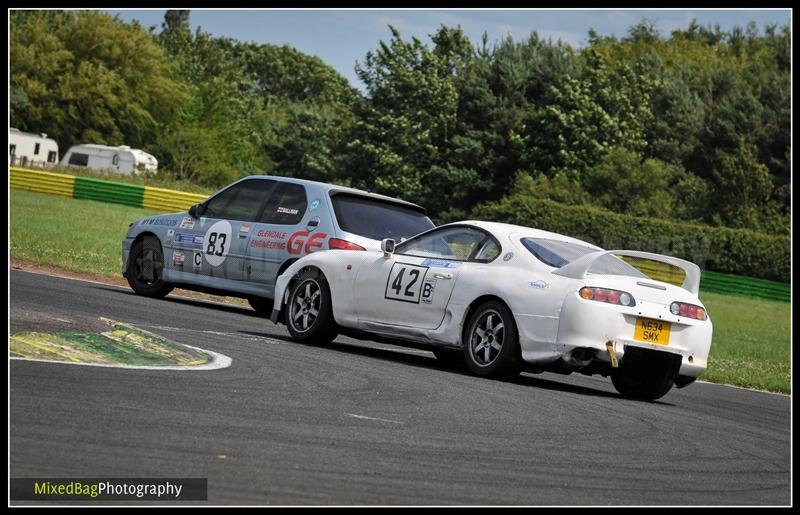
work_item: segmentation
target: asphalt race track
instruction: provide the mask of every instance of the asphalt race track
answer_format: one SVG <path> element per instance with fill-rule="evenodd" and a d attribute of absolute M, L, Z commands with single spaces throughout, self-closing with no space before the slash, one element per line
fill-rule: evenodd
<path fill-rule="evenodd" d="M 123 288 L 10 270 L 10 331 L 60 331 L 97 326 L 100 315 L 131 323 L 179 342 L 226 354 L 234 360 L 229 368 L 209 371 L 161 371 L 116 369 L 14 360 L 10 361 L 10 476 L 43 478 L 134 477 L 208 477 L 210 504 L 328 505 L 357 504 L 450 505 L 790 505 L 790 397 L 703 383 L 672 391 L 656 403 L 621 399 L 607 378 L 525 373 L 511 384 L 483 379 L 441 366 L 429 352 L 343 338 L 326 347 L 292 343 L 284 326 L 276 326 L 247 309 L 171 296 L 161 300 L 142 298 Z"/>

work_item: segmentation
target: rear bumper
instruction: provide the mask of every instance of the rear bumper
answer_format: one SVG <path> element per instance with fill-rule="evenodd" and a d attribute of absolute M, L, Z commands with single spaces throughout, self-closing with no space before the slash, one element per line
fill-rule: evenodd
<path fill-rule="evenodd" d="M 674 354 L 681 356 L 679 375 L 694 379 L 706 370 L 712 337 L 712 324 L 710 320 L 701 321 L 677 317 L 669 312 L 669 306 L 652 303 L 641 303 L 631 308 L 584 300 L 575 295 L 568 295 L 566 299 L 561 313 L 555 347 L 568 363 L 576 350 L 581 349 L 577 354 L 594 354 L 594 360 L 610 363 L 612 359 L 606 347 L 609 341 L 618 359 L 623 360 L 626 348 L 633 347 Z M 639 317 L 669 322 L 671 326 L 669 341 L 667 345 L 642 342 L 634 339 L 636 322 Z"/>

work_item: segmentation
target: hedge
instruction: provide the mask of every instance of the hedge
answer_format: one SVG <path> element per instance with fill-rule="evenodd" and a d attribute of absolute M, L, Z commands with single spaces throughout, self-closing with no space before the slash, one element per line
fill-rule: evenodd
<path fill-rule="evenodd" d="M 665 254 L 689 260 L 706 270 L 785 282 L 790 282 L 790 238 L 744 230 L 674 222 L 661 219 L 645 218 L 619 214 L 591 206 L 573 206 L 530 197 L 511 196 L 500 200 L 476 206 L 472 214 L 474 218 L 508 223 L 546 230 L 585 240 L 606 249 L 630 249 Z"/>

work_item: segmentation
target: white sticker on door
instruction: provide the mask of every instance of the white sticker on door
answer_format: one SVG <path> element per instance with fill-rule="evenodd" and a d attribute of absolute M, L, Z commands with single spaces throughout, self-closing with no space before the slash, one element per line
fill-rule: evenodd
<path fill-rule="evenodd" d="M 228 254 L 230 246 L 232 242 L 231 236 L 232 230 L 230 223 L 224 219 L 213 224 L 205 233 L 203 240 L 203 250 L 207 262 L 214 267 L 220 266 L 225 260 Z"/>

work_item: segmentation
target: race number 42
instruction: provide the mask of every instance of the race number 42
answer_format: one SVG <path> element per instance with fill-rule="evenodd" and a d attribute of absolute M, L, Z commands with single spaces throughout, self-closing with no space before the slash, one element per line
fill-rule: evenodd
<path fill-rule="evenodd" d="M 428 267 L 414 265 L 403 263 L 394 263 L 389 275 L 386 287 L 385 298 L 392 300 L 402 301 L 406 302 L 419 303 Z"/>

